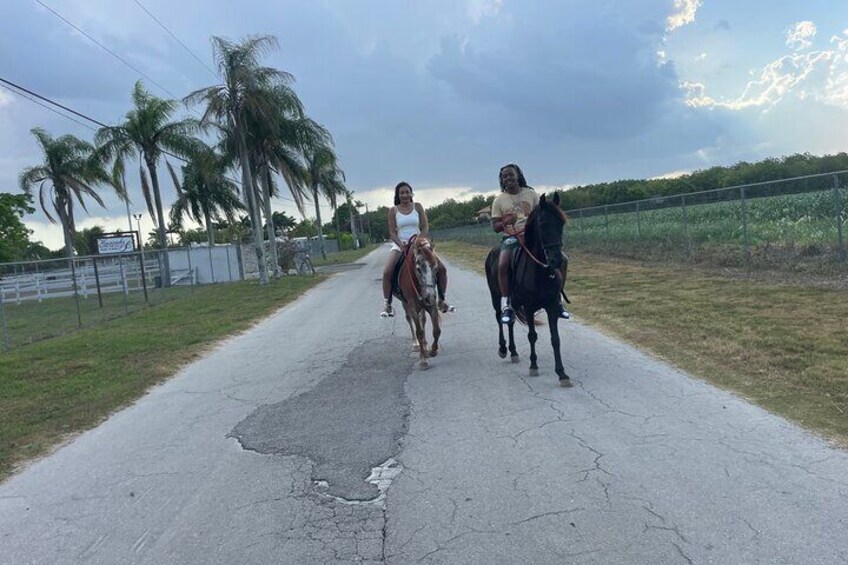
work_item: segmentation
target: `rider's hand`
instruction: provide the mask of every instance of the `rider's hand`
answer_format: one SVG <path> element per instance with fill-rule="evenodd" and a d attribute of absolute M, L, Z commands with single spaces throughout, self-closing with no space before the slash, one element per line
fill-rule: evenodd
<path fill-rule="evenodd" d="M 515 213 L 511 212 L 506 212 L 501 218 L 502 224 L 507 225 L 513 225 L 517 222 L 517 217 Z"/>

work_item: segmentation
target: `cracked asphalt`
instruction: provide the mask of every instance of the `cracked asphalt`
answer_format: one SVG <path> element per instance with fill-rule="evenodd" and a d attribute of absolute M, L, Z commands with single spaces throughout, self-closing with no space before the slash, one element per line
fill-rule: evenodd
<path fill-rule="evenodd" d="M 848 454 L 795 426 L 575 321 L 561 323 L 564 361 L 576 387 L 562 390 L 555 377 L 546 328 L 539 329 L 540 377 L 528 377 L 526 331 L 518 331 L 519 364 L 497 358 L 497 333 L 481 276 L 450 266 L 450 298 L 460 309 L 444 321 L 441 352 L 426 372 L 416 368 L 404 319 L 380 319 L 379 277 L 385 249 L 366 257 L 362 268 L 340 273 L 243 335 L 233 337 L 131 406 L 0 485 L 0 564 L 201 564 L 332 563 L 819 564 L 848 563 Z M 389 461 L 381 483 L 367 482 L 372 469 Z"/>

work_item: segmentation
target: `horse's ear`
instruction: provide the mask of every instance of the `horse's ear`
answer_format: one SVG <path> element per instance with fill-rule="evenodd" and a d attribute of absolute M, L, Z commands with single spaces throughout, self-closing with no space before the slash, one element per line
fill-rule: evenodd
<path fill-rule="evenodd" d="M 545 204 L 546 202 L 546 195 L 544 192 L 540 197 L 539 202 L 540 200 L 540 205 Z"/>
<path fill-rule="evenodd" d="M 558 191 L 554 193 L 553 199 L 552 201 L 554 205 L 559 206 L 560 204 L 560 196 Z"/>

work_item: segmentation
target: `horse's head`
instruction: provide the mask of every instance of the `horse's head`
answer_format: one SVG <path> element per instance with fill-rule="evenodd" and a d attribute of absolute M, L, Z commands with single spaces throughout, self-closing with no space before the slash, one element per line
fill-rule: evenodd
<path fill-rule="evenodd" d="M 421 236 L 417 236 L 411 245 L 411 254 L 416 278 L 418 283 L 420 296 L 426 305 L 435 305 L 438 301 L 436 281 L 436 276 L 438 265 L 438 259 L 434 253 L 432 244 L 428 238 Z"/>
<path fill-rule="evenodd" d="M 559 208 L 560 200 L 559 193 L 555 192 L 549 201 L 545 194 L 541 194 L 539 206 L 529 216 L 525 230 L 525 235 L 527 246 L 542 259 L 547 267 L 556 272 L 562 267 L 563 261 L 562 251 L 563 243 L 563 231 L 567 218 L 564 212 Z"/>

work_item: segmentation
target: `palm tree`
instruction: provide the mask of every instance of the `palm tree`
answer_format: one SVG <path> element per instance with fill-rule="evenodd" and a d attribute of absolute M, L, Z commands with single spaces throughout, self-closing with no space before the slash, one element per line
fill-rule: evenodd
<path fill-rule="evenodd" d="M 72 259 L 75 228 L 74 207 L 75 200 L 87 211 L 84 197 L 88 196 L 100 205 L 105 207 L 101 198 L 94 189 L 97 184 L 108 184 L 108 178 L 98 158 L 92 145 L 71 135 L 65 135 L 55 139 L 41 128 L 35 128 L 31 130 L 44 154 L 43 164 L 26 168 L 20 175 L 19 182 L 21 189 L 30 196 L 38 186 L 38 197 L 41 208 L 49 220 L 56 223 L 50 209 L 57 215 L 62 226 L 67 257 Z M 121 199 L 126 197 L 118 192 Z M 47 206 L 48 199 L 52 206 Z"/>
<path fill-rule="evenodd" d="M 183 181 L 179 195 L 171 210 L 171 224 L 181 230 L 183 217 L 187 216 L 198 222 L 202 221 L 207 232 L 210 266 L 212 262 L 212 248 L 214 244 L 213 230 L 215 221 L 225 217 L 230 223 L 234 222 L 234 211 L 244 209 L 238 198 L 236 184 L 225 176 L 228 164 L 225 158 L 206 145 L 198 144 L 198 148 L 183 168 Z"/>
<path fill-rule="evenodd" d="M 323 258 L 327 258 L 323 238 L 323 231 L 320 210 L 319 196 L 323 195 L 329 199 L 335 199 L 337 195 L 343 194 L 345 190 L 344 181 L 344 173 L 338 166 L 336 155 L 329 145 L 323 145 L 309 149 L 304 152 L 304 159 L 306 163 L 307 176 L 310 188 L 315 205 L 319 243 L 319 247 Z"/>
<path fill-rule="evenodd" d="M 214 121 L 219 127 L 232 132 L 237 148 L 236 154 L 242 173 L 242 189 L 254 229 L 254 241 L 260 266 L 260 282 L 265 285 L 268 281 L 263 241 L 260 229 L 262 225 L 259 204 L 255 188 L 248 145 L 248 120 L 274 121 L 277 112 L 274 97 L 269 95 L 277 86 L 290 83 L 292 76 L 275 68 L 260 66 L 259 57 L 277 46 L 276 38 L 269 35 L 248 37 L 238 44 L 220 37 L 213 37 L 213 51 L 218 70 L 223 80 L 223 84 L 213 85 L 191 93 L 184 99 L 188 103 L 202 102 L 207 105 L 200 123 L 207 125 Z"/>
<path fill-rule="evenodd" d="M 160 99 L 143 88 L 142 81 L 137 81 L 132 93 L 134 108 L 126 114 L 125 120 L 120 126 L 100 128 L 95 137 L 96 143 L 106 159 L 123 162 L 128 158 L 138 155 L 139 161 L 139 171 L 143 193 L 150 214 L 157 226 L 159 249 L 167 249 L 166 231 L 167 227 L 163 208 L 157 168 L 158 162 L 163 153 L 171 152 L 183 157 L 189 154 L 194 144 L 193 134 L 199 129 L 196 120 L 188 118 L 176 121 L 170 121 L 178 105 L 177 101 Z M 163 253 L 164 285 L 170 286 L 170 267 L 167 252 Z M 170 163 L 166 161 L 171 176 L 177 185 L 176 173 Z M 146 175 L 143 165 L 147 167 Z"/>

